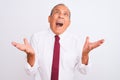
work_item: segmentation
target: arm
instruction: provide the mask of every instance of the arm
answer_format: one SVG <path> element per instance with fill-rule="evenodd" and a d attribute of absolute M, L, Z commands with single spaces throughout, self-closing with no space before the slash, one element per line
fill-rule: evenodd
<path fill-rule="evenodd" d="M 86 37 L 86 40 L 83 47 L 82 52 L 82 56 L 77 60 L 77 64 L 76 67 L 79 72 L 83 74 L 87 74 L 90 68 L 91 64 L 88 64 L 89 58 L 89 52 L 94 49 L 100 46 L 104 41 L 103 39 L 99 40 L 95 42 L 89 42 L 89 37 Z M 79 59 L 80 59 L 80 60 L 79 61 Z"/>
<path fill-rule="evenodd" d="M 35 53 L 33 49 L 28 42 L 28 41 L 25 37 L 24 42 L 24 44 L 21 44 L 16 42 L 12 42 L 12 45 L 16 47 L 18 49 L 25 52 L 27 55 L 27 61 L 30 65 L 32 67 L 34 65 L 35 61 Z"/>

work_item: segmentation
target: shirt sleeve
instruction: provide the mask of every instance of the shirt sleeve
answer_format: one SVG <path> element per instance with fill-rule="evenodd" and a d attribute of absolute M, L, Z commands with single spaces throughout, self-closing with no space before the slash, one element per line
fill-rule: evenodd
<path fill-rule="evenodd" d="M 35 52 L 35 62 L 33 66 L 31 67 L 29 63 L 28 64 L 26 59 L 26 62 L 25 69 L 28 74 L 31 75 L 35 75 L 38 71 L 39 67 L 38 62 L 38 58 L 37 54 L 38 56 L 37 47 L 37 40 L 35 34 L 33 35 L 32 36 L 30 40 L 30 44 L 34 50 Z"/>
<path fill-rule="evenodd" d="M 77 61 L 76 69 L 82 74 L 85 75 L 89 72 L 91 65 L 91 63 L 88 63 L 88 65 L 82 64 L 80 61 L 80 59 L 78 63 Z"/>

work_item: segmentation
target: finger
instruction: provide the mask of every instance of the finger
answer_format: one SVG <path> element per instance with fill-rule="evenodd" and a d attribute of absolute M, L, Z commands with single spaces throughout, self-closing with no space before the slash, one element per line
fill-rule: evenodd
<path fill-rule="evenodd" d="M 22 51 L 26 50 L 25 49 L 25 48 L 24 44 L 21 44 L 16 42 L 12 42 L 11 44 L 18 49 Z"/>
<path fill-rule="evenodd" d="M 104 43 L 104 39 L 100 39 L 102 40 L 99 40 L 93 43 L 93 48 L 95 48 L 99 46 L 103 43 Z"/>
<path fill-rule="evenodd" d="M 104 44 L 104 39 L 100 39 L 102 40 L 97 41 L 97 45 L 100 46 L 103 42 Z"/>
<path fill-rule="evenodd" d="M 11 42 L 12 45 L 15 46 L 18 44 L 15 42 Z"/>
<path fill-rule="evenodd" d="M 86 44 L 90 43 L 89 42 L 89 37 L 87 35 L 85 43 Z"/>
<path fill-rule="evenodd" d="M 25 37 L 24 39 L 24 43 L 25 45 L 29 45 L 28 41 Z"/>
<path fill-rule="evenodd" d="M 100 44 L 104 43 L 104 39 L 102 39 L 98 42 L 100 42 Z"/>
<path fill-rule="evenodd" d="M 11 42 L 13 43 L 11 44 L 17 48 L 19 48 L 20 44 L 15 42 Z"/>

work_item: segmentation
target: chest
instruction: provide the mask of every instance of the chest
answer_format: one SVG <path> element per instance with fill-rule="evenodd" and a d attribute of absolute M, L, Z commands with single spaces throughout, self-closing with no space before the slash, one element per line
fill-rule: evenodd
<path fill-rule="evenodd" d="M 68 66 L 72 68 L 73 67 L 74 67 L 77 56 L 78 56 L 76 48 L 76 42 L 74 40 L 66 39 L 64 40 L 60 40 L 60 65 L 63 67 L 67 67 Z M 39 56 L 38 57 L 40 65 L 46 67 L 44 66 L 51 67 L 53 58 L 54 43 L 54 39 L 50 38 L 47 38 L 38 43 L 38 50 L 37 48 L 38 52 L 37 50 Z"/>

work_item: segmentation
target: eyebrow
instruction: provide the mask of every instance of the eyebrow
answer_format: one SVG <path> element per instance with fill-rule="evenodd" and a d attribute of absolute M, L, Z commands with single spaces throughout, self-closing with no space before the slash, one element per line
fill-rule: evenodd
<path fill-rule="evenodd" d="M 60 11 L 60 9 L 54 9 L 53 12 L 56 11 Z M 70 14 L 70 12 L 68 10 L 64 10 L 64 12 L 66 12 Z"/>
<path fill-rule="evenodd" d="M 54 9 L 53 12 L 56 11 L 61 11 L 58 9 Z"/>

